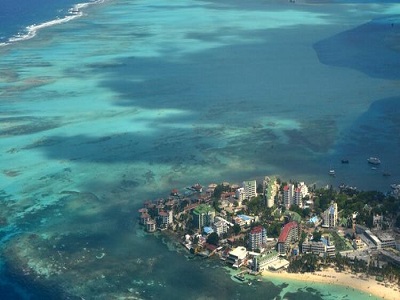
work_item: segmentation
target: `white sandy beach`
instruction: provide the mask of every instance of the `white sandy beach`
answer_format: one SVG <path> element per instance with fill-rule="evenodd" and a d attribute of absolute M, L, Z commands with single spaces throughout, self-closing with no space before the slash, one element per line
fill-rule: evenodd
<path fill-rule="evenodd" d="M 285 271 L 279 271 L 275 272 L 269 271 L 263 271 L 262 276 L 269 278 L 275 278 L 318 283 L 337 285 L 345 286 L 350 289 L 354 289 L 385 299 L 389 299 L 396 300 L 400 299 L 400 291 L 399 286 L 392 283 L 384 284 L 386 283 L 376 281 L 374 276 L 367 277 L 366 275 L 360 274 L 355 275 L 347 272 L 337 272 L 331 268 L 323 271 L 312 273 L 305 273 L 301 274 L 297 273 L 289 273 Z"/>

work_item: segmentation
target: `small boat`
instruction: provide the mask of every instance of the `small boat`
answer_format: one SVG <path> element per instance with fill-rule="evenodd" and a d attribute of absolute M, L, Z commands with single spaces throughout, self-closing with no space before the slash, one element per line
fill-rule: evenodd
<path fill-rule="evenodd" d="M 392 176 L 391 175 L 391 173 L 389 172 L 383 172 L 383 176 L 386 177 Z"/>
<path fill-rule="evenodd" d="M 237 274 L 233 276 L 235 277 L 235 278 L 241 281 L 245 281 L 245 278 L 243 274 Z"/>
<path fill-rule="evenodd" d="M 329 171 L 329 175 L 331 176 L 335 176 L 335 171 L 336 170 L 332 169 L 330 170 Z"/>
<path fill-rule="evenodd" d="M 349 164 L 349 160 L 347 159 L 342 159 L 341 162 L 343 164 Z"/>
<path fill-rule="evenodd" d="M 369 164 L 378 165 L 381 163 L 380 159 L 376 157 L 371 157 L 367 159 L 367 161 Z"/>

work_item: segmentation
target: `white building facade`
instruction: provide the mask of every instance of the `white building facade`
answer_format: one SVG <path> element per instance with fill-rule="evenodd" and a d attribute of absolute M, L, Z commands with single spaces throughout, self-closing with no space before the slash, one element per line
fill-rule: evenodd
<path fill-rule="evenodd" d="M 250 199 L 257 196 L 257 185 L 256 180 L 252 180 L 248 181 L 243 181 L 243 186 L 245 194 L 245 198 L 248 199 Z"/>

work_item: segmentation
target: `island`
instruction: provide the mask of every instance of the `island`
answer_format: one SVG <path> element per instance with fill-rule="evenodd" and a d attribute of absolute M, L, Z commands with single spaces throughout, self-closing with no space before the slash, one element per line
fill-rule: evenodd
<path fill-rule="evenodd" d="M 309 186 L 302 182 L 285 182 L 274 176 L 266 176 L 262 181 L 252 180 L 244 181 L 240 184 L 220 183 L 211 183 L 205 187 L 198 183 L 180 190 L 173 188 L 167 197 L 154 200 L 146 200 L 138 212 L 138 221 L 148 233 L 163 232 L 181 244 L 188 252 L 191 258 L 198 257 L 222 260 L 234 271 L 232 278 L 240 283 L 252 284 L 252 280 L 271 280 L 275 278 L 341 285 L 351 289 L 357 289 L 384 299 L 400 299 L 400 200 L 398 190 L 392 187 L 394 191 L 385 194 L 377 191 L 359 191 L 355 188 L 342 184 L 336 189 L 329 185 L 318 189 L 315 185 Z"/>

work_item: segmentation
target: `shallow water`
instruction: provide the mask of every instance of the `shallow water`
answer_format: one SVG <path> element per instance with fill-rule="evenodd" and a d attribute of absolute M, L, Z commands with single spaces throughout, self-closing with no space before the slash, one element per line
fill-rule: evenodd
<path fill-rule="evenodd" d="M 145 200 L 164 196 L 173 188 L 182 188 L 193 183 L 234 182 L 271 175 L 318 185 L 346 183 L 364 189 L 388 190 L 391 183 L 400 181 L 398 153 L 400 126 L 397 113 L 399 103 L 399 49 L 396 42 L 399 5 L 383 2 L 359 5 L 355 3 L 314 5 L 293 4 L 276 1 L 201 1 L 185 0 L 177 2 L 159 1 L 112 1 L 86 8 L 86 16 L 70 22 L 41 30 L 34 39 L 1 47 L 0 75 L 0 184 L 2 235 L 7 260 L 13 263 L 26 254 L 41 262 L 53 254 L 57 262 L 50 277 L 73 295 L 86 296 L 97 293 L 99 299 L 115 292 L 134 294 L 144 298 L 161 297 L 173 292 L 177 298 L 212 297 L 223 294 L 225 298 L 246 298 L 265 289 L 235 284 L 223 270 L 203 266 L 208 263 L 187 261 L 154 238 L 142 234 L 135 222 L 137 208 Z M 334 298 L 355 297 L 350 291 L 338 288 L 328 295 L 322 285 L 316 294 L 290 283 L 285 291 L 295 292 L 296 297 Z M 379 156 L 383 164 L 373 171 L 365 160 L 370 156 Z M 281 289 L 266 283 L 273 299 Z M 73 264 L 59 255 L 57 251 L 75 259 Z M 336 168 L 336 178 L 328 177 L 329 168 Z M 392 177 L 382 177 L 382 170 L 391 171 Z M 348 165 L 340 164 L 342 158 L 350 159 Z M 99 262 L 94 256 L 108 253 Z M 78 286 L 74 274 L 82 274 Z M 16 256 L 10 256 L 9 250 L 18 250 Z M 45 249 L 38 252 L 36 246 Z"/>

